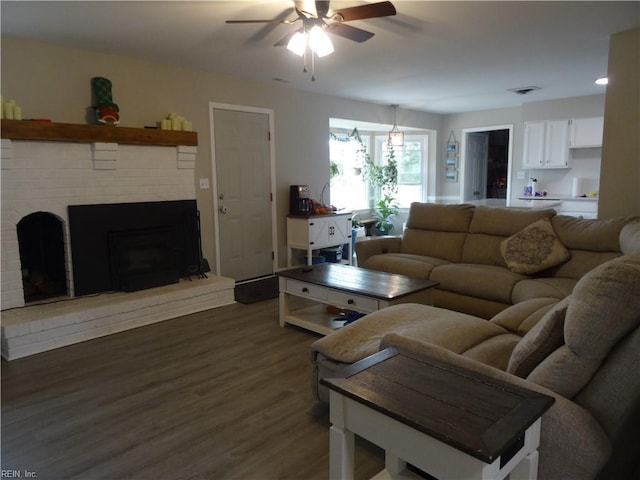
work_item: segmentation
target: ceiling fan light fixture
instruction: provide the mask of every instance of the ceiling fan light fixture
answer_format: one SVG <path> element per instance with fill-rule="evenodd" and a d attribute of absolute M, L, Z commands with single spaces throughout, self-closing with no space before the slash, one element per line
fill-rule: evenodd
<path fill-rule="evenodd" d="M 301 32 L 296 32 L 289 41 L 287 45 L 287 49 L 299 56 L 303 55 L 306 49 L 307 43 L 307 39 L 305 34 Z"/>
<path fill-rule="evenodd" d="M 391 146 L 403 146 L 404 142 L 404 132 L 400 131 L 397 125 L 396 118 L 396 114 L 398 105 L 392 105 L 393 109 L 393 126 L 391 130 L 388 134 L 388 144 Z"/>
<path fill-rule="evenodd" d="M 334 48 L 330 38 L 323 29 L 318 26 L 314 26 L 309 33 L 309 46 L 314 53 L 319 57 L 323 57 L 330 54 L 334 52 Z"/>

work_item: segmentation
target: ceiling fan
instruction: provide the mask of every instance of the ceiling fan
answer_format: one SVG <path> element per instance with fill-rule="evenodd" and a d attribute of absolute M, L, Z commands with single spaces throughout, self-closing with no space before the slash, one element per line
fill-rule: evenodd
<path fill-rule="evenodd" d="M 333 46 L 326 33 L 336 35 L 360 43 L 364 42 L 373 37 L 374 33 L 346 24 L 345 22 L 396 15 L 396 10 L 392 3 L 387 1 L 357 6 L 330 11 L 330 1 L 324 0 L 316 0 L 315 2 L 295 1 L 295 11 L 298 17 L 290 20 L 274 19 L 242 20 L 229 20 L 225 22 L 230 24 L 253 23 L 269 23 L 292 24 L 301 21 L 302 27 L 291 32 L 273 46 L 287 45 L 288 49 L 299 55 L 306 55 L 307 45 L 319 58 L 333 52 Z M 313 67 L 313 56 L 312 54 L 312 69 Z M 312 80 L 316 79 L 312 75 Z M 306 64 L 304 69 L 306 73 Z"/>

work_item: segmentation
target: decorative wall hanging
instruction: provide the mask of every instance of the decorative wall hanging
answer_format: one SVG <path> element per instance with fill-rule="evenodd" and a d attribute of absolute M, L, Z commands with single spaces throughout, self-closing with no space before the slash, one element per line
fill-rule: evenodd
<path fill-rule="evenodd" d="M 445 149 L 445 181 L 450 182 L 458 182 L 458 168 L 459 148 L 459 144 L 452 129 L 450 133 Z"/>
<path fill-rule="evenodd" d="M 94 109 L 96 114 L 97 122 L 108 125 L 117 125 L 119 122 L 119 108 L 117 104 L 113 103 L 112 98 L 112 85 L 109 79 L 101 77 L 94 77 L 91 82 L 95 101 Z"/>

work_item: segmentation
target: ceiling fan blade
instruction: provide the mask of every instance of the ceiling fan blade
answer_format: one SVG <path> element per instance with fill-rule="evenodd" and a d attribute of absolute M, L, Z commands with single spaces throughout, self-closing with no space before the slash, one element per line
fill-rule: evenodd
<path fill-rule="evenodd" d="M 255 20 L 226 20 L 225 23 L 230 24 L 246 24 L 267 23 L 271 23 L 292 24 L 299 19 L 290 20 L 270 19 L 257 19 Z"/>
<path fill-rule="evenodd" d="M 349 21 L 381 17 L 396 15 L 396 10 L 392 3 L 388 1 L 358 6 L 337 10 L 332 13 L 332 18 L 341 21 Z"/>
<path fill-rule="evenodd" d="M 276 46 L 284 46 L 288 44 L 290 40 L 295 34 L 299 32 L 303 32 L 303 28 L 292 31 L 280 40 L 273 45 Z"/>
<path fill-rule="evenodd" d="M 368 40 L 375 34 L 352 26 L 341 23 L 333 23 L 327 27 L 327 31 L 332 34 L 340 36 L 356 42 L 361 43 Z"/>

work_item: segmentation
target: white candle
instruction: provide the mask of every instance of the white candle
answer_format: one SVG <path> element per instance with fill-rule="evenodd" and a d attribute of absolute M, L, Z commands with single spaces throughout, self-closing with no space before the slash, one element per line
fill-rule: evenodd
<path fill-rule="evenodd" d="M 10 120 L 14 119 L 14 111 L 15 101 L 12 100 L 4 103 L 4 116 L 5 118 Z"/>
<path fill-rule="evenodd" d="M 17 120 L 22 120 L 22 109 L 21 107 L 16 105 L 15 107 L 14 105 L 14 119 Z"/>

